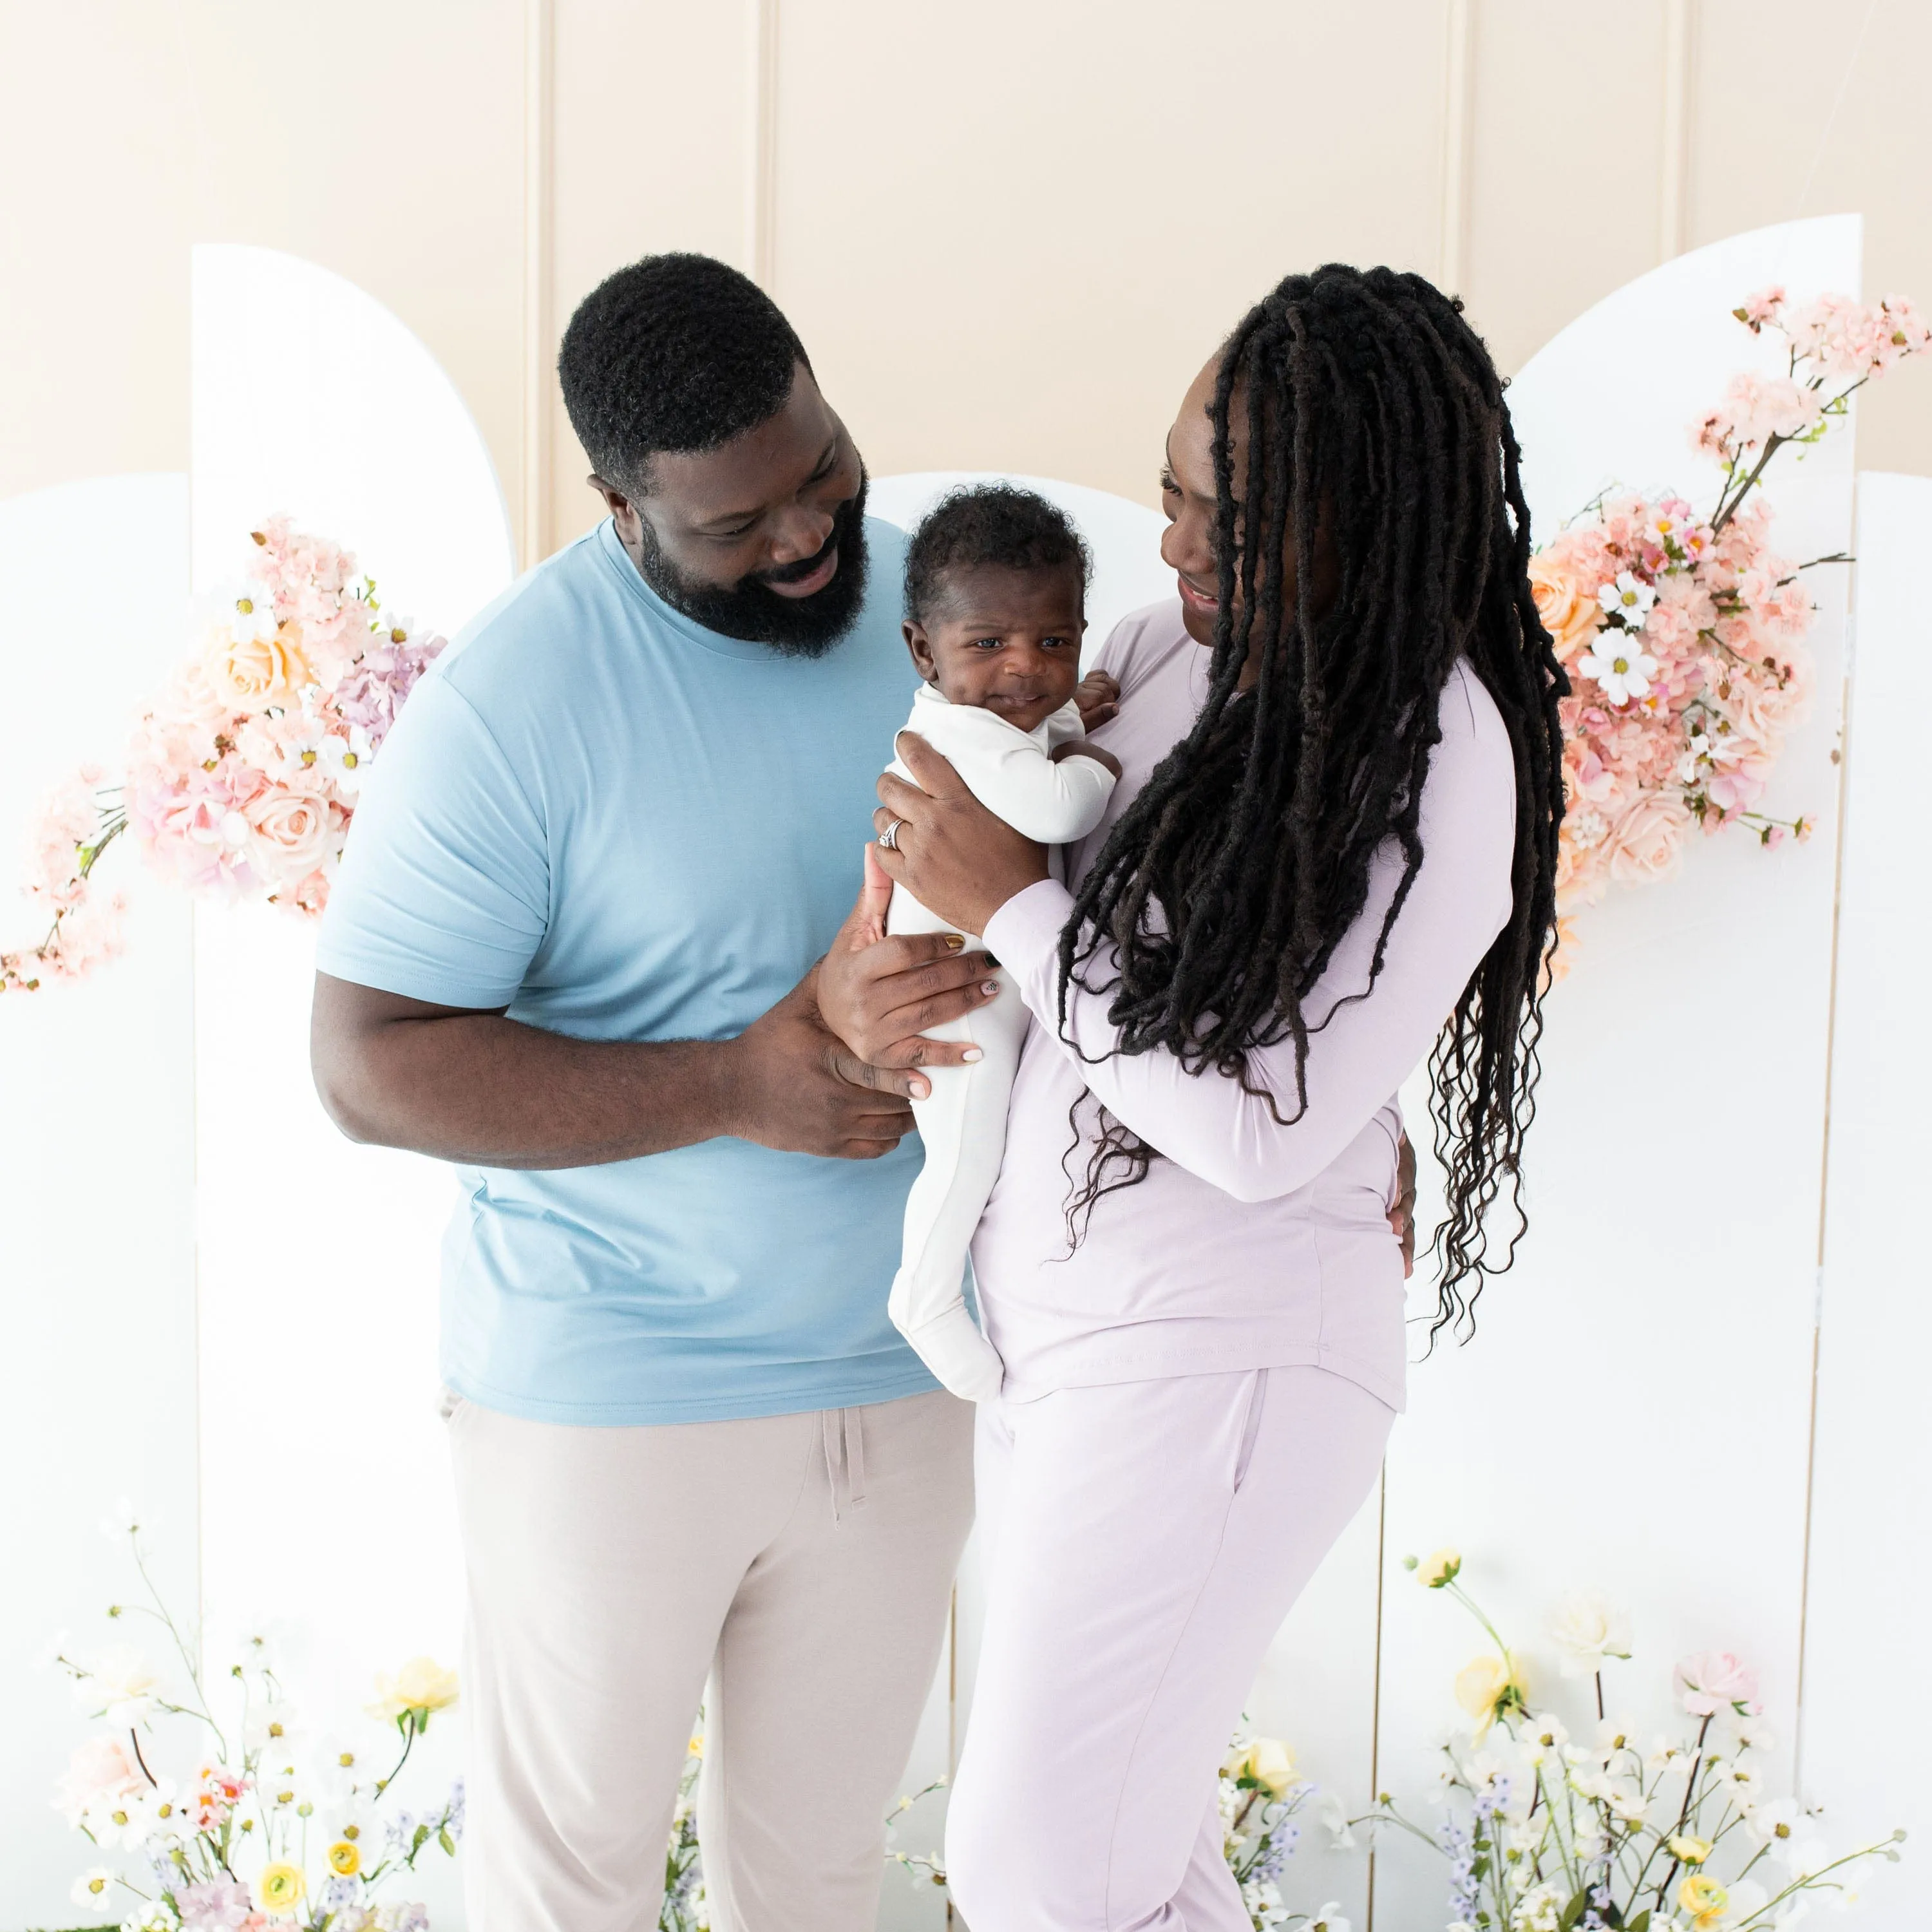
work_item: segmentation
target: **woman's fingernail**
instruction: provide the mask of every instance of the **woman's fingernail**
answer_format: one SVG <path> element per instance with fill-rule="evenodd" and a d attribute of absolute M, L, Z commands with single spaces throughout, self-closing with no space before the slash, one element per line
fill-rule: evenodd
<path fill-rule="evenodd" d="M 976 1047 L 968 1047 L 962 1055 L 962 1060 L 967 1064 L 976 1063 L 983 1058 L 982 1051 Z"/>
<path fill-rule="evenodd" d="M 988 998 L 997 994 L 1000 990 L 998 982 L 994 980 L 982 982 L 982 990 Z"/>
<path fill-rule="evenodd" d="M 922 1079 L 916 1079 L 909 1083 L 910 1098 L 926 1098 L 929 1096 L 930 1090 L 929 1084 Z"/>
<path fill-rule="evenodd" d="M 963 935 L 957 934 L 949 934 L 945 936 L 945 943 L 949 951 L 956 952 L 963 950 L 965 943 Z"/>

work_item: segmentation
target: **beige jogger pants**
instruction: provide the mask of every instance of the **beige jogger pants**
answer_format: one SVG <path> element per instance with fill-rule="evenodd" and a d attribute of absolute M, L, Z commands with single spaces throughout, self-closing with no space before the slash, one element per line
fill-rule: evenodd
<path fill-rule="evenodd" d="M 455 1400 L 448 1406 L 470 1608 L 464 1701 L 470 1733 L 466 1906 L 470 1932 L 652 1932 L 658 1916 L 668 1837 L 692 1720 L 711 1676 L 698 1820 L 714 1932 L 871 1932 L 883 1874 L 883 1817 L 902 1777 L 941 1648 L 950 1584 L 972 1516 L 972 1407 L 941 1391 L 855 1409 L 665 1426 L 592 1427 L 533 1423 Z"/>

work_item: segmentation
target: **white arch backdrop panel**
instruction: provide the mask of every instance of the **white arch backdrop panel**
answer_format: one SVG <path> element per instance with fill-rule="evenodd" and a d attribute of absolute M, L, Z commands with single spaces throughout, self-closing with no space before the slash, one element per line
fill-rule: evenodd
<path fill-rule="evenodd" d="M 269 908 L 198 910 L 196 1038 L 203 1442 L 203 1568 L 212 1619 L 266 1612 L 287 1627 L 303 1702 L 352 1714 L 366 1699 L 372 1673 L 421 1651 L 453 1660 L 460 1642 L 461 1580 L 435 1381 L 436 1247 L 455 1192 L 448 1168 L 404 1154 L 350 1145 L 322 1114 L 306 1061 L 314 931 Z M 396 318 L 355 286 L 298 259 L 260 248 L 212 245 L 194 250 L 193 302 L 194 580 L 198 590 L 232 578 L 247 557 L 249 530 L 277 510 L 353 549 L 387 604 L 450 635 L 512 579 L 514 560 L 503 499 L 480 434 L 441 366 Z M 425 1788 L 458 1757 L 457 1731 L 432 1732 Z M 446 1874 L 431 1903 L 440 1918 L 458 1912 Z M 284 1537 L 302 1552 L 292 1563 L 268 1560 Z"/>
<path fill-rule="evenodd" d="M 1788 1749 L 1798 1685 L 1832 928 L 1838 723 L 1847 573 L 1834 567 L 1813 573 L 1818 686 L 1808 722 L 1791 739 L 1768 808 L 1816 818 L 1813 842 L 1767 854 L 1745 836 L 1699 843 L 1675 880 L 1619 894 L 1582 916 L 1574 970 L 1550 1000 L 1536 1126 L 1528 1148 L 1532 1232 L 1516 1268 L 1484 1297 L 1479 1340 L 1418 1368 L 1388 1463 L 1380 1784 L 1418 1797 L 1430 1789 L 1454 1670 L 1484 1646 L 1474 1627 L 1394 1567 L 1400 1555 L 1453 1541 L 1466 1551 L 1468 1581 L 1528 1653 L 1534 1696 L 1581 1720 L 1582 1701 L 1559 1682 L 1543 1634 L 1552 1602 L 1569 1587 L 1597 1584 L 1634 1610 L 1637 1659 L 1612 1676 L 1612 1695 L 1630 1715 L 1661 1718 L 1674 1659 L 1710 1647 L 1753 1659 Z M 1537 528 L 1550 532 L 1612 481 L 1713 499 L 1718 477 L 1692 458 L 1684 426 L 1762 351 L 1728 314 L 1748 292 L 1781 280 L 1796 298 L 1859 286 L 1860 222 L 1843 216 L 1760 230 L 1682 256 L 1612 294 L 1532 358 L 1510 389 Z M 1799 560 L 1850 548 L 1852 436 L 1844 431 L 1771 478 L 1781 550 Z M 1377 1920 L 1385 1925 L 1428 1924 L 1444 1896 L 1442 1862 L 1407 1841 L 1390 1844 L 1378 1862 Z"/>
<path fill-rule="evenodd" d="M 152 1526 L 158 1576 L 176 1602 L 191 1614 L 196 1594 L 191 916 L 188 902 L 117 847 L 101 862 L 100 889 L 129 893 L 128 955 L 86 985 L 0 998 L 0 1081 L 10 1125 L 0 1172 L 0 1280 L 8 1342 L 0 1353 L 0 1464 L 10 1472 L 1 1541 L 8 1587 L 0 1592 L 0 1664 L 8 1748 L 0 1754 L 0 1811 L 10 1821 L 0 1875 L 0 1924 L 58 1924 L 72 1918 L 69 1888 L 88 1850 L 49 1807 L 51 1786 L 86 1729 L 62 1678 L 32 1667 L 58 1629 L 97 1652 L 119 1632 L 100 1612 L 130 1593 L 125 1551 L 104 1540 L 95 1527 L 123 1494 Z M 44 920 L 15 890 L 29 816 L 44 791 L 92 759 L 112 768 L 123 752 L 136 710 L 182 648 L 187 580 L 188 479 L 165 473 L 89 478 L 0 502 L 0 944 L 10 947 L 42 937 Z"/>
<path fill-rule="evenodd" d="M 1932 478 L 1868 472 L 1858 479 L 1856 644 L 1851 676 L 1835 1013 L 1801 1775 L 1805 1791 L 1825 1804 L 1827 1835 L 1898 1824 L 1912 1833 L 1904 1868 L 1885 1870 L 1865 1888 L 1877 1927 L 1916 1924 L 1907 1897 L 1924 1895 L 1922 1862 L 1932 1828 L 1932 1794 L 1918 1744 L 1932 1729 L 1932 1685 L 1922 1665 L 1926 1610 L 1932 1579 L 1924 1528 L 1932 1522 L 1932 1433 L 1924 1426 L 1924 1383 L 1932 1351 L 1932 1284 L 1920 1214 L 1932 1148 L 1923 1097 L 1932 1088 L 1932 1008 L 1926 1001 L 1924 962 L 1932 949 L 1932 874 L 1922 826 L 1923 752 L 1916 737 L 1932 629 L 1924 594 L 1925 559 L 1932 553 Z"/>

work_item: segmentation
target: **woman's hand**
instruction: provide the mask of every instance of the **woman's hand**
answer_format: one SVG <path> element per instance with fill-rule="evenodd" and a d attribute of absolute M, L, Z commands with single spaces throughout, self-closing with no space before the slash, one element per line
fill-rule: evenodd
<path fill-rule="evenodd" d="M 1397 1165 L 1397 1200 L 1387 1218 L 1401 1249 L 1405 1280 L 1412 1276 L 1416 1240 L 1414 1214 L 1418 1196 L 1416 1156 L 1413 1146 L 1405 1130 L 1400 1138 Z"/>
<path fill-rule="evenodd" d="M 967 950 L 960 933 L 926 933 L 886 937 L 886 924 L 893 887 L 877 861 L 884 855 L 876 844 L 865 848 L 864 876 L 857 902 L 827 953 L 814 970 L 813 984 L 822 1022 L 872 1069 L 902 1070 L 970 1064 L 981 1052 L 969 1042 L 927 1038 L 927 1030 L 964 1016 L 998 995 L 991 959 L 982 952 Z M 915 1100 L 927 1097 L 930 1082 L 914 1072 L 902 1089 Z"/>
<path fill-rule="evenodd" d="M 982 934 L 994 912 L 1020 891 L 1049 876 L 1045 848 L 1012 828 L 975 800 L 949 761 L 916 734 L 902 730 L 896 742 L 897 754 L 918 782 L 910 784 L 890 772 L 880 776 L 877 790 L 883 805 L 874 814 L 874 827 L 882 833 L 897 821 L 894 847 L 878 849 L 878 861 L 886 873 L 934 913 L 970 934 Z"/>

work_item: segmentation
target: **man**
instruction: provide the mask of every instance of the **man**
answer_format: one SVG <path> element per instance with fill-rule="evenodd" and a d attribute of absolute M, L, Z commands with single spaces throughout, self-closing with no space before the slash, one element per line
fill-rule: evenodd
<path fill-rule="evenodd" d="M 937 1662 L 950 1585 L 970 1516 L 970 1409 L 936 1388 L 885 1312 L 916 1148 L 902 1148 L 920 1064 L 958 1055 L 914 1036 L 990 998 L 988 960 L 946 934 L 866 946 L 879 928 L 877 890 L 840 929 L 910 677 L 898 634 L 899 534 L 864 518 L 864 467 L 784 316 L 751 282 L 706 257 L 670 254 L 622 270 L 584 302 L 562 344 L 562 388 L 610 520 L 525 577 L 477 620 L 416 692 L 383 750 L 321 934 L 313 1058 L 323 1101 L 347 1134 L 456 1162 L 465 1192 L 445 1248 L 442 1358 L 469 1592 L 472 1932 L 640 1932 L 656 1925 L 667 1835 L 691 1719 L 711 1675 L 699 1826 L 719 1932 L 856 1932 L 874 1920 L 882 1826 Z M 830 950 L 844 1010 L 865 1010 L 895 1071 L 857 1062 L 820 1023 L 814 963 Z"/>

